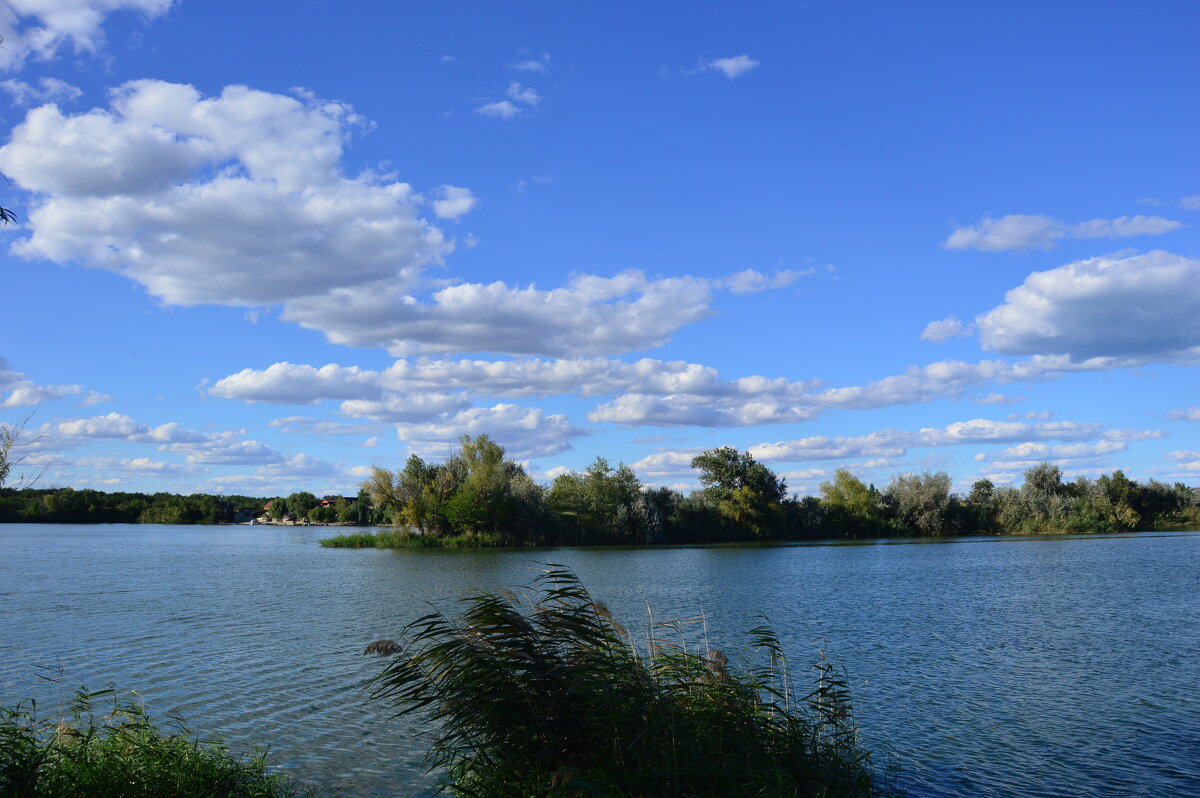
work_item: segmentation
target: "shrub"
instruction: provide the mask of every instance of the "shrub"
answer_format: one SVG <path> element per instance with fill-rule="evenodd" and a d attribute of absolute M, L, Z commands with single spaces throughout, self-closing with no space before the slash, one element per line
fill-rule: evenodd
<path fill-rule="evenodd" d="M 447 788 L 457 795 L 495 798 L 543 796 L 867 796 L 884 794 L 872 774 L 868 754 L 860 747 L 844 680 L 826 662 L 819 665 L 817 687 L 805 696 L 794 695 L 779 639 L 766 624 L 750 631 L 749 642 L 762 661 L 738 671 L 720 651 L 703 646 L 689 650 L 682 623 L 667 624 L 678 639 L 668 642 L 649 635 L 644 647 L 636 643 L 600 602 L 594 600 L 571 571 L 551 566 L 522 594 L 482 592 L 465 598 L 466 611 L 455 621 L 436 611 L 406 625 L 401 642 L 376 641 L 365 652 L 392 657 L 375 683 L 375 696 L 393 703 L 402 714 L 417 713 L 436 723 L 425 765 L 447 771 Z"/>
<path fill-rule="evenodd" d="M 267 772 L 264 751 L 241 759 L 216 742 L 199 742 L 180 721 L 179 734 L 164 734 L 153 725 L 141 706 L 117 703 L 100 719 L 92 713 L 92 699 L 113 692 L 109 690 L 96 693 L 78 692 L 69 718 L 55 720 L 37 717 L 34 703 L 0 708 L 0 795 L 29 798 L 45 796 L 59 798 L 145 798 L 164 796 L 219 798 L 263 798 L 296 794 L 296 789 L 285 776 Z"/>

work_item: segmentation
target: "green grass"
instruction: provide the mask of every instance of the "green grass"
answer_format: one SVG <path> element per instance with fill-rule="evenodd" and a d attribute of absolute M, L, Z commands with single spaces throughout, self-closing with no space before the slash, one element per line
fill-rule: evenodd
<path fill-rule="evenodd" d="M 493 533 L 470 533 L 448 536 L 421 535 L 406 531 L 390 531 L 382 530 L 374 533 L 367 532 L 348 533 L 320 540 L 320 546 L 332 548 L 376 548 L 385 549 L 408 548 L 483 548 L 525 544 L 516 544 L 500 535 Z"/>
<path fill-rule="evenodd" d="M 424 715 L 435 727 L 425 765 L 447 772 L 444 788 L 461 797 L 532 798 L 539 796 L 681 796 L 862 797 L 894 794 L 899 788 L 881 783 L 858 739 L 845 680 L 825 661 L 818 664 L 810 691 L 795 691 L 779 640 L 765 623 L 747 636 L 754 656 L 739 669 L 706 643 L 690 644 L 684 622 L 653 626 L 645 641 L 635 641 L 566 568 L 552 566 L 522 593 L 479 593 L 466 598 L 464 614 L 453 620 L 435 611 L 407 625 L 401 642 L 377 641 L 366 652 L 392 658 L 376 681 L 375 695 L 405 713 Z"/>
<path fill-rule="evenodd" d="M 38 717 L 34 703 L 0 708 L 0 796 L 7 798 L 155 798 L 162 796 L 206 798 L 263 798 L 295 795 L 298 789 L 285 775 L 267 771 L 264 751 L 237 757 L 217 742 L 203 742 L 192 736 L 180 721 L 176 733 L 166 733 L 155 727 L 139 705 L 115 703 L 102 717 L 93 713 L 92 701 L 113 691 L 77 693 L 69 717 L 55 719 Z"/>

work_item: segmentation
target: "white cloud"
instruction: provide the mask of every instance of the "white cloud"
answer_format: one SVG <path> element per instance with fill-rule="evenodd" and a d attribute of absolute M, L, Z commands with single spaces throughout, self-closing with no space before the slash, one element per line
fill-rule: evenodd
<path fill-rule="evenodd" d="M 950 316 L 945 319 L 929 322 L 920 335 L 920 339 L 940 343 L 954 337 L 965 335 L 964 326 L 961 321 L 954 316 Z"/>
<path fill-rule="evenodd" d="M 519 71 L 545 73 L 548 69 L 550 58 L 550 53 L 542 53 L 540 57 L 525 59 L 512 64 L 512 68 Z"/>
<path fill-rule="evenodd" d="M 1007 416 L 1007 420 L 1013 421 L 1017 420 L 1040 421 L 1047 421 L 1054 417 L 1054 412 L 1049 410 L 1041 411 L 1031 411 L 1023 413 L 1012 413 Z"/>
<path fill-rule="evenodd" d="M 511 100 L 517 103 L 532 107 L 539 104 L 541 97 L 535 89 L 523 85 L 515 81 L 510 83 L 506 91 L 506 96 Z"/>
<path fill-rule="evenodd" d="M 189 464 L 227 465 L 255 465 L 277 463 L 284 461 L 283 455 L 262 442 L 250 440 L 210 446 L 197 449 L 188 454 L 186 459 Z"/>
<path fill-rule="evenodd" d="M 648 279 L 640 272 L 625 272 L 609 278 L 586 275 L 574 275 L 565 287 L 543 291 L 534 286 L 516 287 L 501 282 L 457 284 L 433 292 L 431 302 L 420 301 L 396 285 L 375 285 L 336 289 L 325 297 L 292 300 L 285 307 L 282 318 L 325 333 L 332 343 L 361 347 L 383 346 L 395 356 L 449 352 L 490 352 L 568 356 L 610 354 L 661 346 L 677 328 L 710 317 L 711 286 L 708 280 L 691 277 Z"/>
<path fill-rule="evenodd" d="M 237 437 L 239 433 L 230 431 L 203 433 L 186 429 L 176 422 L 170 422 L 155 426 L 141 423 L 122 413 L 112 412 L 105 415 L 66 420 L 59 423 L 53 428 L 55 441 L 67 446 L 72 438 L 92 439 L 119 439 L 137 443 L 157 444 L 165 450 L 186 451 L 205 446 L 224 446 Z"/>
<path fill-rule="evenodd" d="M 466 410 L 471 404 L 469 397 L 461 393 L 446 393 L 423 392 L 410 394 L 393 394 L 382 400 L 347 400 L 341 404 L 340 411 L 344 416 L 366 418 L 380 422 L 399 422 L 404 423 L 427 422 L 434 419 L 443 419 L 449 414 Z"/>
<path fill-rule="evenodd" d="M 984 472 L 1023 470 L 1033 467 L 1042 462 L 1050 462 L 1060 465 L 1073 461 L 1095 459 L 1127 449 L 1126 442 L 1103 440 L 1094 444 L 1082 443 L 1059 445 L 1052 445 L 1036 442 L 1027 442 L 1000 450 L 992 456 L 992 462 L 984 468 Z"/>
<path fill-rule="evenodd" d="M 715 59 L 705 64 L 708 69 L 721 72 L 729 79 L 734 79 L 738 78 L 759 66 L 759 62 L 744 54 L 735 56 Z"/>
<path fill-rule="evenodd" d="M 839 437 L 813 436 L 796 440 L 757 444 L 748 450 L 751 455 L 762 461 L 788 461 L 839 460 L 861 458 L 896 458 L 905 456 L 910 448 L 1051 440 L 1076 441 L 1101 438 L 1110 439 L 1098 424 L 1059 421 L 1040 423 L 1008 422 L 977 419 L 969 421 L 952 423 L 944 428 L 924 428 L 916 432 L 890 429 L 859 436 Z"/>
<path fill-rule="evenodd" d="M 652 478 L 671 477 L 687 473 L 691 471 L 690 463 L 693 458 L 701 453 L 701 449 L 687 449 L 655 453 L 642 458 L 631 465 L 632 470 Z"/>
<path fill-rule="evenodd" d="M 284 476 L 294 478 L 321 476 L 329 476 L 335 474 L 337 470 L 333 464 L 323 461 L 304 453 L 299 453 L 278 461 L 266 463 L 257 469 L 257 473 L 262 476 Z"/>
<path fill-rule="evenodd" d="M 475 113 L 489 118 L 506 119 L 510 119 L 515 117 L 521 113 L 521 109 L 508 100 L 502 100 L 498 101 L 491 101 L 479 106 L 475 109 Z"/>
<path fill-rule="evenodd" d="M 11 95 L 13 104 L 19 106 L 27 106 L 40 103 L 69 102 L 79 98 L 82 94 L 82 90 L 60 79 L 51 77 L 41 77 L 36 86 L 17 79 L 11 79 L 0 81 L 0 87 Z"/>
<path fill-rule="evenodd" d="M 610 402 L 600 405 L 587 415 L 588 420 L 594 422 L 607 422 L 630 426 L 654 425 L 671 426 L 731 427 L 800 422 L 814 418 L 819 411 L 812 406 L 804 404 L 791 404 L 770 398 L 755 399 L 743 396 L 730 395 L 724 396 L 676 394 L 657 396 L 642 394 L 624 394 Z"/>
<path fill-rule="evenodd" d="M 381 396 L 378 372 L 363 370 L 355 366 L 344 367 L 333 363 L 318 368 L 313 366 L 279 362 L 263 370 L 246 369 L 223 378 L 205 391 L 208 395 L 241 400 L 248 403 L 261 402 L 280 404 L 316 404 L 329 399 L 371 399 Z"/>
<path fill-rule="evenodd" d="M 459 187 L 448 185 L 443 185 L 437 191 L 438 198 L 431 203 L 437 218 L 455 220 L 472 210 L 477 203 L 477 199 L 469 188 Z"/>
<path fill-rule="evenodd" d="M 59 423 L 57 428 L 59 433 L 67 436 L 93 438 L 126 438 L 138 432 L 147 431 L 145 425 L 140 425 L 127 415 L 113 412 L 103 416 L 96 416 L 91 418 L 71 420 Z"/>
<path fill-rule="evenodd" d="M 1179 200 L 1179 204 L 1184 208 L 1188 210 L 1200 210 L 1200 194 L 1183 197 Z"/>
<path fill-rule="evenodd" d="M 572 439 L 588 433 L 584 430 L 573 427 L 564 414 L 546 414 L 540 409 L 523 407 L 510 404 L 498 404 L 493 407 L 470 408 L 439 422 L 423 424 L 402 424 L 397 426 L 397 436 L 417 449 L 431 453 L 444 452 L 455 444 L 460 436 L 466 434 L 474 436 L 485 433 L 506 448 L 508 457 L 518 460 L 528 459 L 556 454 L 570 448 Z"/>
<path fill-rule="evenodd" d="M 57 55 L 59 50 L 68 44 L 77 52 L 95 52 L 104 42 L 102 26 L 107 15 L 116 11 L 127 10 L 140 12 L 150 19 L 162 14 L 171 6 L 173 0 L 53 0 L 8 0 L 0 9 L 0 35 L 4 43 L 0 51 L 0 71 L 18 70 L 28 59 L 47 60 Z"/>
<path fill-rule="evenodd" d="M 987 349 L 1007 354 L 1067 355 L 1074 361 L 1099 358 L 1146 362 L 1160 361 L 1193 362 L 1200 353 L 1200 260 L 1160 251 L 1129 257 L 1101 256 L 1071 263 L 1052 270 L 1032 273 L 1021 286 L 1007 292 L 1003 305 L 975 318 L 982 346 Z"/>
<path fill-rule="evenodd" d="M 793 270 L 776 270 L 770 277 L 752 269 L 746 269 L 718 282 L 717 285 L 725 288 L 734 294 L 746 294 L 771 289 L 787 287 L 802 277 L 812 275 L 815 271 L 811 269 L 801 271 Z"/>
<path fill-rule="evenodd" d="M 1167 419 L 1175 420 L 1200 421 L 1200 406 L 1193 406 L 1188 408 L 1171 410 L 1167 415 Z"/>
<path fill-rule="evenodd" d="M 32 407 L 47 401 L 65 396 L 80 394 L 83 388 L 79 385 L 41 385 L 29 379 L 22 373 L 12 370 L 5 358 L 0 355 L 0 408 Z"/>
<path fill-rule="evenodd" d="M 942 245 L 949 249 L 974 249 L 991 252 L 1051 248 L 1059 239 L 1115 238 L 1166 233 L 1179 228 L 1180 222 L 1161 217 L 1139 215 L 1114 219 L 1097 219 L 1075 224 L 1068 224 L 1047 216 L 1011 214 L 998 218 L 986 217 L 974 226 L 956 228 Z"/>
<path fill-rule="evenodd" d="M 535 107 L 541 102 L 541 95 L 534 89 L 514 81 L 509 84 L 505 91 L 506 99 L 485 102 L 481 105 L 475 108 L 475 113 L 486 117 L 500 119 L 511 119 L 520 115 L 527 110 Z"/>
<path fill-rule="evenodd" d="M 995 392 L 990 392 L 984 396 L 971 399 L 974 404 L 985 405 L 1012 404 L 1026 401 L 1026 397 L 1011 396 Z"/>
<path fill-rule="evenodd" d="M 268 425 L 273 428 L 278 428 L 283 434 L 332 435 L 352 435 L 356 436 L 379 430 L 378 425 L 357 423 L 350 423 L 320 419 L 304 416 L 291 416 L 272 420 Z"/>
<path fill-rule="evenodd" d="M 344 104 L 322 101 L 304 93 L 298 99 L 233 85 L 218 97 L 204 98 L 191 86 L 146 80 L 127 83 L 112 93 L 111 107 L 68 116 L 53 105 L 32 109 L 0 152 L 0 170 L 41 198 L 29 214 L 30 237 L 16 242 L 13 250 L 26 257 L 75 262 L 124 274 L 169 304 L 263 305 L 300 298 L 326 298 L 333 288 L 387 280 L 391 286 L 415 286 L 425 265 L 438 264 L 450 248 L 439 231 L 416 217 L 411 187 L 370 174 L 344 177 L 339 166 L 344 138 L 361 120 Z"/>

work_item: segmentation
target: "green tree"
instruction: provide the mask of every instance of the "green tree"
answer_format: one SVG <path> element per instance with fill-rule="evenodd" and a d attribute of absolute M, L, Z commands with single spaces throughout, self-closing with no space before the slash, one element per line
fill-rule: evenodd
<path fill-rule="evenodd" d="M 320 505 L 320 500 L 312 493 L 305 491 L 296 492 L 288 496 L 286 501 L 287 511 L 293 518 L 300 520 L 307 517 L 310 510 Z"/>
<path fill-rule="evenodd" d="M 883 497 L 873 485 L 868 486 L 846 469 L 838 469 L 832 481 L 822 483 L 820 487 L 825 511 L 826 528 L 834 535 L 851 537 L 877 535 L 883 531 Z"/>
<path fill-rule="evenodd" d="M 904 531 L 915 531 L 927 535 L 940 535 L 949 527 L 950 492 L 951 482 L 949 475 L 944 472 L 933 474 L 927 471 L 919 475 L 910 473 L 894 476 L 886 492 L 886 496 L 895 506 L 896 519 Z"/>
<path fill-rule="evenodd" d="M 746 529 L 752 537 L 763 537 L 778 530 L 782 517 L 782 506 L 787 497 L 786 482 L 764 465 L 758 462 L 748 453 L 726 446 L 706 451 L 692 459 L 691 466 L 700 471 L 699 482 L 705 486 L 704 491 L 724 520 L 736 528 Z"/>

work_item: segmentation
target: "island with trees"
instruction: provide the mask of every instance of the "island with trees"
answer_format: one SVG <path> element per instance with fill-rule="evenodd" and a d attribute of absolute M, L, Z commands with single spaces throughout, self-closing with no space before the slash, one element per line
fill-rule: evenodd
<path fill-rule="evenodd" d="M 488 436 L 462 437 L 458 451 L 436 465 L 413 454 L 397 473 L 376 467 L 362 488 L 391 531 L 346 534 L 321 541 L 328 547 L 563 545 L 624 545 L 990 534 L 1085 533 L 1119 532 L 1160 527 L 1200 525 L 1200 490 L 1180 483 L 1135 482 L 1118 470 L 1093 480 L 1082 477 L 1068 483 L 1057 466 L 1044 463 L 1027 470 L 1020 486 L 996 486 L 986 478 L 975 482 L 967 497 L 954 494 L 945 472 L 896 475 L 882 491 L 842 468 L 820 488 L 821 496 L 789 496 L 785 480 L 748 454 L 729 447 L 711 448 L 691 460 L 702 489 L 686 494 L 664 487 L 645 487 L 630 468 L 598 457 L 585 471 L 559 474 L 548 487 L 539 485 Z"/>

